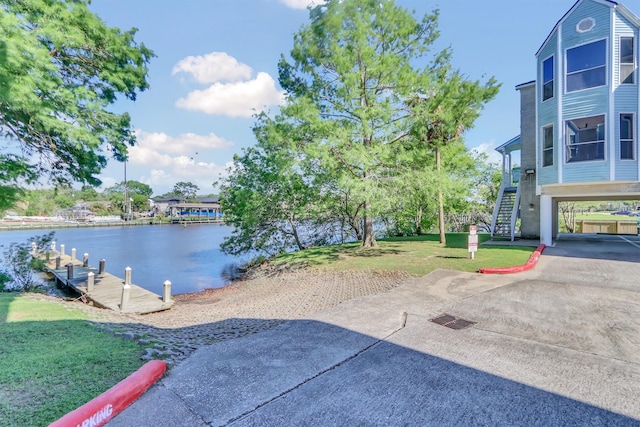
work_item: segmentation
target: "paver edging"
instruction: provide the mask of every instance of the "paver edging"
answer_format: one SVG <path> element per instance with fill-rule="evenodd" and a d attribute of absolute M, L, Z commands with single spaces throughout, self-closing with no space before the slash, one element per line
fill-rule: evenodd
<path fill-rule="evenodd" d="M 508 267 L 486 268 L 481 268 L 477 271 L 482 274 L 508 274 L 521 272 L 529 270 L 535 267 L 542 252 L 546 246 L 545 244 L 540 244 L 532 254 L 526 263 L 521 265 Z"/>

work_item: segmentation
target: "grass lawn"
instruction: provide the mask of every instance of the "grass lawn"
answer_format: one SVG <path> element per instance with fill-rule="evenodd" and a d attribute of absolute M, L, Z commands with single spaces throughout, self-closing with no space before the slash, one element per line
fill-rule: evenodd
<path fill-rule="evenodd" d="M 70 309 L 56 302 L 38 299 L 32 295 L 23 295 L 15 293 L 0 293 L 0 336 L 2 340 L 0 347 L 0 426 L 45 426 L 97 396 L 129 375 L 144 363 L 139 359 L 143 349 L 137 344 L 100 331 L 93 327 L 82 312 Z"/>
<path fill-rule="evenodd" d="M 524 264 L 535 248 L 516 246 L 480 246 L 472 261 L 467 246 L 468 233 L 447 233 L 447 245 L 440 245 L 438 235 L 425 235 L 416 237 L 394 238 L 378 240 L 378 247 L 370 249 L 362 249 L 359 242 L 311 249 L 282 255 L 275 262 L 305 262 L 313 266 L 334 270 L 366 269 L 375 270 L 403 270 L 417 276 L 425 275 L 436 269 L 440 268 L 473 272 L 482 267 L 501 267 Z M 489 240 L 489 234 L 479 234 L 479 243 Z"/>

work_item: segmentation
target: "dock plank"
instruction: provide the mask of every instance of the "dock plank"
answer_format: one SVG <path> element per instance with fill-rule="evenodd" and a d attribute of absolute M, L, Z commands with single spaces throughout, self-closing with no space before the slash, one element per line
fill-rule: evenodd
<path fill-rule="evenodd" d="M 170 298 L 167 302 L 163 301 L 162 297 L 135 284 L 131 284 L 128 303 L 124 310 L 121 308 L 122 292 L 124 279 L 109 273 L 98 274 L 98 269 L 90 266 L 84 267 L 82 262 L 67 255 L 61 255 L 60 268 L 55 269 L 55 260 L 47 266 L 48 272 L 54 276 L 57 282 L 73 289 L 85 298 L 97 306 L 123 313 L 131 313 L 146 314 L 171 309 L 174 300 Z M 88 273 L 94 272 L 94 288 L 90 293 L 87 288 Z M 73 279 L 67 279 L 67 267 L 69 263 L 73 263 Z"/>

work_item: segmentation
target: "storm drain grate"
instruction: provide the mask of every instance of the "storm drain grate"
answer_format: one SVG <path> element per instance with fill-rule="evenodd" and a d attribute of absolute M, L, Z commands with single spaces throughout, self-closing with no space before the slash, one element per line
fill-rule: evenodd
<path fill-rule="evenodd" d="M 477 323 L 467 320 L 448 314 L 444 314 L 429 320 L 432 322 L 455 330 L 461 330 L 469 327 Z"/>

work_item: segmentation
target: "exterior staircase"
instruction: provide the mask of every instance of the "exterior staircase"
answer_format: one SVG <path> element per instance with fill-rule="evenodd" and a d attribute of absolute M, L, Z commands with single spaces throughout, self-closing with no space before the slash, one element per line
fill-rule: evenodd
<path fill-rule="evenodd" d="M 519 186 L 515 187 L 502 187 L 494 210 L 491 232 L 491 238 L 507 238 L 512 241 L 515 239 L 516 223 L 519 213 L 520 195 Z"/>

